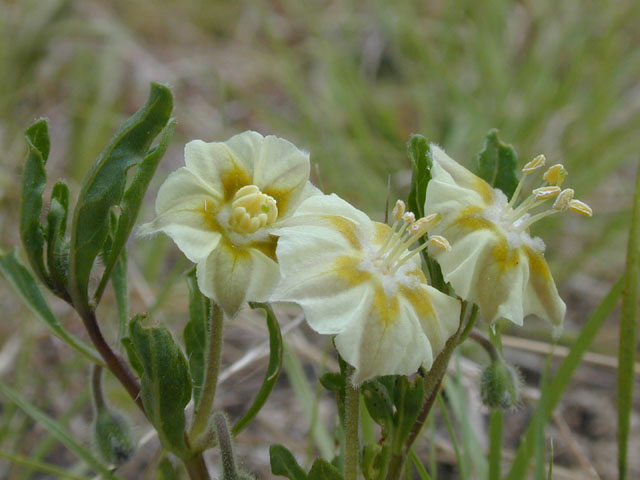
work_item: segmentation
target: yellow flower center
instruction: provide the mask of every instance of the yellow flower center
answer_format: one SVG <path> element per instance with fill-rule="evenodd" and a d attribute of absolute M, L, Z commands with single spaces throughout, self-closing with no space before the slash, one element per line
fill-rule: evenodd
<path fill-rule="evenodd" d="M 451 248 L 447 240 L 440 236 L 433 236 L 419 247 L 409 251 L 408 248 L 422 237 L 431 229 L 438 224 L 441 218 L 441 214 L 432 214 L 417 220 L 412 212 L 407 212 L 404 202 L 398 199 L 392 213 L 394 222 L 384 242 L 375 255 L 374 264 L 384 273 L 394 273 L 412 257 L 431 245 L 444 250 L 450 250 Z"/>
<path fill-rule="evenodd" d="M 278 211 L 276 201 L 273 197 L 263 193 L 256 185 L 248 185 L 239 189 L 236 193 L 231 204 L 231 214 L 229 220 L 229 226 L 237 233 L 246 234 L 250 234 L 254 233 L 261 228 L 274 222 L 278 216 Z"/>

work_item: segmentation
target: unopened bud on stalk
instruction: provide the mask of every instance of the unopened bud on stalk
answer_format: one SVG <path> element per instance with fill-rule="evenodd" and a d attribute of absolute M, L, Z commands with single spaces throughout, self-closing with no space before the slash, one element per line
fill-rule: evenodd
<path fill-rule="evenodd" d="M 98 411 L 94 420 L 93 429 L 94 442 L 99 453 L 106 462 L 115 465 L 120 465 L 126 462 L 133 456 L 135 449 L 131 428 L 128 419 L 121 414 L 106 407 Z"/>
<path fill-rule="evenodd" d="M 501 358 L 492 362 L 483 372 L 481 378 L 480 392 L 483 404 L 492 408 L 499 408 L 505 410 L 517 406 L 520 399 L 520 387 L 521 381 L 519 373 L 515 367 L 506 363 Z"/>

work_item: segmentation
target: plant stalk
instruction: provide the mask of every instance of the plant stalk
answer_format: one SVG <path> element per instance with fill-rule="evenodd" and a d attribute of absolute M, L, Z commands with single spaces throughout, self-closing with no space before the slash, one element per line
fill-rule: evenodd
<path fill-rule="evenodd" d="M 353 372 L 353 367 L 348 368 L 348 376 L 345 389 L 345 452 L 344 475 L 344 480 L 357 480 L 360 450 L 359 439 L 359 392 L 358 388 L 353 386 L 350 378 Z"/>
<path fill-rule="evenodd" d="M 213 404 L 216 392 L 221 361 L 222 349 L 223 330 L 224 314 L 220 306 L 212 301 L 211 310 L 211 317 L 210 336 L 208 344 L 206 370 L 202 393 L 199 404 L 195 413 L 189 436 L 190 442 L 196 450 L 205 448 L 205 442 L 202 441 L 201 436 L 207 429 L 213 408 Z"/>
<path fill-rule="evenodd" d="M 199 453 L 188 459 L 183 459 L 183 463 L 186 469 L 191 480 L 210 480 L 210 478 L 208 470 L 202 454 Z"/>

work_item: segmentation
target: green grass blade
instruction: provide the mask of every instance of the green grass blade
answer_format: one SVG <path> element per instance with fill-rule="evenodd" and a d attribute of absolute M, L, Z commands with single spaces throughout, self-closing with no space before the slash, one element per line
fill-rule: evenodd
<path fill-rule="evenodd" d="M 95 350 L 66 331 L 50 308 L 35 279 L 26 268 L 20 262 L 17 258 L 14 251 L 0 256 L 0 271 L 3 275 L 12 285 L 24 302 L 49 329 L 59 338 L 85 357 L 92 362 L 99 364 L 103 364 L 102 360 Z"/>
<path fill-rule="evenodd" d="M 619 336 L 618 377 L 618 463 L 619 479 L 626 479 L 628 472 L 628 443 L 631 425 L 631 413 L 633 406 L 634 372 L 634 366 L 636 351 L 638 312 L 638 292 L 640 261 L 639 243 L 640 239 L 640 164 L 639 166 L 636 181 L 632 218 L 628 241 L 628 246 L 624 287 L 622 294 L 622 307 Z"/>
<path fill-rule="evenodd" d="M 334 447 L 334 443 L 326 428 L 319 422 L 312 422 L 315 406 L 315 396 L 304 373 L 300 360 L 297 357 L 285 343 L 284 348 L 283 364 L 287 375 L 297 400 L 302 407 L 308 420 L 311 425 L 311 435 L 321 455 L 327 459 L 332 459 L 335 451 Z"/>
<path fill-rule="evenodd" d="M 546 424 L 554 409 L 569 383 L 572 376 L 589 346 L 615 306 L 621 293 L 623 284 L 623 277 L 621 276 L 586 322 L 579 336 L 566 357 L 547 386 L 542 392 L 539 404 L 533 417 L 528 426 L 518 450 L 510 471 L 506 477 L 507 480 L 516 480 L 525 478 L 530 460 L 535 448 L 536 432 L 536 427 L 538 420 Z"/>
<path fill-rule="evenodd" d="M 35 470 L 44 473 L 54 475 L 55 478 L 73 480 L 88 480 L 88 477 L 80 476 L 66 472 L 66 471 L 54 465 L 42 462 L 36 461 L 20 455 L 15 455 L 0 451 L 0 457 L 10 462 L 27 467 L 31 470 Z"/>
<path fill-rule="evenodd" d="M 58 422 L 53 419 L 18 395 L 15 391 L 8 386 L 4 382 L 0 381 L 0 391 L 8 398 L 17 405 L 29 416 L 41 425 L 51 434 L 80 459 L 87 463 L 87 465 L 102 475 L 104 479 L 111 480 L 116 480 L 119 478 L 111 473 L 94 455 L 89 449 L 79 443 L 60 426 Z"/>
<path fill-rule="evenodd" d="M 416 469 L 421 480 L 432 480 L 426 469 L 412 448 L 409 452 L 408 456 L 410 460 L 413 464 Z"/>
<path fill-rule="evenodd" d="M 437 400 L 444 419 L 455 452 L 456 460 L 460 473 L 460 478 L 463 480 L 468 480 L 470 477 L 469 473 L 468 460 L 461 454 L 453 424 L 444 401 L 441 394 L 437 394 Z"/>

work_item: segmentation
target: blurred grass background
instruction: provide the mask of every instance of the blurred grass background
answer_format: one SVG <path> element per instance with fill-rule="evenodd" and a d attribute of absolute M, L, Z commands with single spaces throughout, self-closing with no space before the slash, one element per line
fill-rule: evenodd
<path fill-rule="evenodd" d="M 315 164 L 314 179 L 327 193 L 334 191 L 380 219 L 390 175 L 393 198 L 405 196 L 410 174 L 404 146 L 411 133 L 420 133 L 445 147 L 452 156 L 471 167 L 488 129 L 499 127 L 502 139 L 516 147 L 522 163 L 543 152 L 551 163 L 563 162 L 571 174 L 566 183 L 596 210 L 592 220 L 569 217 L 549 220 L 538 228 L 549 246 L 547 255 L 569 309 L 567 333 L 569 338 L 623 267 L 634 168 L 640 149 L 640 1 L 501 1 L 300 1 L 112 0 L 0 0 L 0 247 L 7 250 L 18 243 L 17 221 L 21 168 L 26 156 L 22 130 L 39 115 L 50 118 L 52 153 L 47 167 L 50 181 L 66 177 L 75 192 L 89 166 L 119 124 L 145 101 L 149 80 L 165 81 L 174 87 L 178 131 L 151 187 L 144 219 L 151 218 L 152 199 L 166 173 L 183 164 L 182 147 L 188 139 L 223 140 L 246 129 L 279 135 L 310 151 Z M 0 278 L 0 300 L 4 317 L 0 325 L 0 372 L 10 377 L 12 384 L 60 415 L 83 408 L 83 374 L 71 353 L 50 340 Z M 136 241 L 131 263 L 135 308 L 150 308 L 164 288 L 162 317 L 184 319 L 185 299 L 181 280 L 172 294 L 165 287 L 187 266 L 170 242 L 160 239 Z M 23 417 L 11 417 L 8 405 L 0 421 L 0 447 L 6 450 L 29 452 L 42 447 L 41 434 Z M 597 350 L 615 352 L 614 328 L 602 334 Z M 64 305 L 53 304 L 70 329 L 82 330 Z M 14 468 L 9 478 L 30 478 Z"/>

